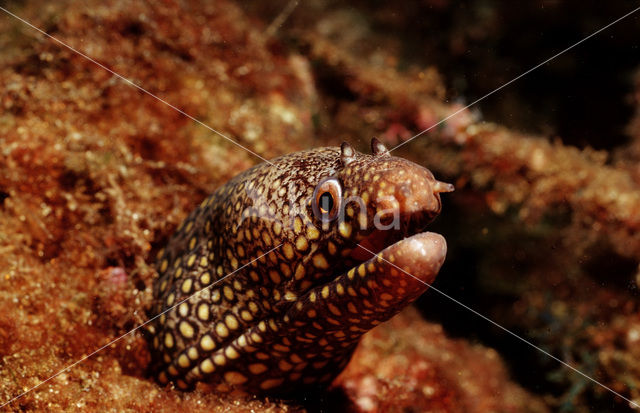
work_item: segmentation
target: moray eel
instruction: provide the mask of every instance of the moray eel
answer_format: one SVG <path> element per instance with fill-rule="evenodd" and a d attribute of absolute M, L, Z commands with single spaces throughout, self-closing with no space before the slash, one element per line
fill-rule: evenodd
<path fill-rule="evenodd" d="M 347 364 L 362 334 L 393 316 L 423 293 L 434 279 L 446 256 L 446 242 L 441 235 L 421 231 L 442 210 L 439 193 L 452 191 L 454 186 L 437 181 L 428 169 L 393 155 L 374 137 L 371 154 L 358 153 L 346 142 L 340 147 L 319 148 L 286 155 L 253 167 L 235 177 L 202 202 L 181 224 L 164 249 L 158 253 L 158 277 L 154 289 L 156 319 L 148 326 L 154 373 L 161 384 L 173 383 L 180 389 L 192 389 L 199 381 L 217 391 L 241 391 L 251 393 L 287 393 L 307 387 L 328 384 Z"/>

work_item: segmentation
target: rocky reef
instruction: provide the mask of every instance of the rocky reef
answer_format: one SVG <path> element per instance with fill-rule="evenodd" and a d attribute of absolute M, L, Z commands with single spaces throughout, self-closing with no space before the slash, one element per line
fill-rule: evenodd
<path fill-rule="evenodd" d="M 499 15 L 513 16 L 514 11 L 491 1 L 462 10 L 449 1 L 428 1 L 390 13 L 389 6 L 357 2 L 348 8 L 327 0 L 300 4 L 282 26 L 269 26 L 287 4 L 190 1 L 143 2 L 111 1 L 8 3 L 8 9 L 96 61 L 92 62 L 6 14 L 0 17 L 0 404 L 29 391 L 3 408 L 9 411 L 309 411 L 337 409 L 356 412 L 393 411 L 471 412 L 627 411 L 630 404 L 431 290 L 413 307 L 366 335 L 348 366 L 328 390 L 291 400 L 223 395 L 205 391 L 182 392 L 156 383 L 148 375 L 149 351 L 139 331 L 129 332 L 147 319 L 154 277 L 153 257 L 190 210 L 224 181 L 261 160 L 236 146 L 230 139 L 266 158 L 300 149 L 349 141 L 362 147 L 376 135 L 399 155 L 426 166 L 456 186 L 435 226 L 447 239 L 451 251 L 435 286 L 628 398 L 640 402 L 640 316 L 638 310 L 640 243 L 640 138 L 638 115 L 629 119 L 625 137 L 589 143 L 530 128 L 522 96 L 508 94 L 515 121 L 487 120 L 475 109 L 451 99 L 461 73 L 445 71 L 452 65 L 438 45 L 449 44 L 453 55 L 488 32 L 492 39 L 508 36 L 509 23 L 490 25 Z M 405 38 L 421 34 L 408 25 L 417 12 L 426 17 L 421 30 L 435 29 L 437 18 L 447 15 L 451 26 L 421 46 L 443 62 L 408 53 Z M 84 360 L 31 391 L 32 387 L 79 360 Z M 630 81 L 628 93 L 637 107 L 638 86 Z M 148 95 L 104 68 L 120 74 L 156 96 Z M 558 15 L 571 14 L 571 3 L 556 7 Z M 494 57 L 483 55 L 476 62 L 481 69 Z M 487 115 L 499 113 L 504 104 L 490 106 Z M 619 48 L 633 40 L 619 35 Z M 423 136 L 408 142 L 414 134 L 430 128 Z M 500 77 L 490 71 L 489 85 Z M 531 116 L 544 121 L 545 112 Z M 536 7 L 531 2 L 519 14 Z M 623 14 L 615 5 L 607 11 Z"/>

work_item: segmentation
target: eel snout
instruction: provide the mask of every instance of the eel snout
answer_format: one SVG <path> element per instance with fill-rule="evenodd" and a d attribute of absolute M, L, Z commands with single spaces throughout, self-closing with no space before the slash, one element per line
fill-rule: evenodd
<path fill-rule="evenodd" d="M 390 157 L 385 163 L 384 168 L 374 174 L 374 178 L 379 177 L 377 181 L 370 184 L 371 200 L 371 208 L 376 212 L 369 225 L 378 228 L 380 222 L 384 228 L 397 228 L 396 223 L 408 230 L 409 235 L 419 232 L 440 213 L 442 206 L 440 194 L 444 192 L 450 192 L 454 190 L 453 185 L 438 181 L 428 169 L 401 158 Z"/>

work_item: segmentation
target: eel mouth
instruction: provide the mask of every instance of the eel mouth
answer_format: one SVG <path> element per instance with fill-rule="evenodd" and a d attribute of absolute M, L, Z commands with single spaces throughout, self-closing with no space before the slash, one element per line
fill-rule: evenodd
<path fill-rule="evenodd" d="M 369 259 L 383 250 L 407 238 L 424 232 L 428 224 L 433 219 L 427 213 L 421 212 L 409 214 L 401 218 L 399 228 L 379 229 L 374 229 L 357 243 L 356 247 L 352 250 L 349 256 L 354 262 L 354 264 L 358 264 Z"/>
<path fill-rule="evenodd" d="M 436 180 L 428 169 L 420 167 L 409 167 L 403 164 L 401 168 L 393 168 L 386 171 L 373 191 L 374 195 L 367 206 L 366 219 L 358 222 L 365 222 L 368 227 L 360 230 L 351 240 L 352 244 L 347 246 L 343 261 L 335 266 L 332 280 L 323 289 L 335 282 L 349 285 L 353 280 L 353 274 L 357 273 L 363 279 L 368 279 L 365 289 L 371 286 L 384 286 L 370 291 L 371 295 L 395 293 L 397 297 L 395 304 L 388 302 L 388 314 L 393 314 L 426 290 L 437 275 L 445 259 L 447 249 L 444 237 L 432 232 L 425 232 L 428 225 L 436 218 L 443 206 L 439 194 L 454 191 L 453 185 Z"/>
<path fill-rule="evenodd" d="M 357 269 L 363 264 L 368 268 L 372 263 L 378 267 L 378 271 L 384 273 L 401 273 L 408 284 L 412 285 L 409 302 L 425 291 L 435 279 L 445 259 L 447 251 L 446 241 L 442 235 L 431 232 L 425 232 L 426 223 L 422 220 L 409 220 L 401 229 L 391 230 L 375 230 L 363 238 L 351 252 L 347 261 L 350 269 Z"/>
<path fill-rule="evenodd" d="M 364 262 L 387 247 L 388 247 L 399 241 L 403 238 L 397 230 L 380 230 L 376 229 L 359 242 L 356 247 L 351 251 L 350 256 L 356 263 Z"/>

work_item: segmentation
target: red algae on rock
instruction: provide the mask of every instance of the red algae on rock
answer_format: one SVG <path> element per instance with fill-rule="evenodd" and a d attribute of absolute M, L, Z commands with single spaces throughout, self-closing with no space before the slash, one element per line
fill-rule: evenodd
<path fill-rule="evenodd" d="M 495 351 L 478 345 L 474 346 L 460 340 L 452 340 L 445 335 L 441 326 L 425 322 L 413 308 L 408 310 L 366 335 L 348 367 L 333 385 L 342 387 L 355 406 L 354 410 L 365 412 L 402 412 L 407 411 L 454 412 L 482 412 L 497 411 L 544 412 L 548 411 L 542 402 L 509 381 L 508 376 Z"/>

